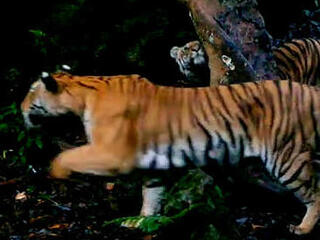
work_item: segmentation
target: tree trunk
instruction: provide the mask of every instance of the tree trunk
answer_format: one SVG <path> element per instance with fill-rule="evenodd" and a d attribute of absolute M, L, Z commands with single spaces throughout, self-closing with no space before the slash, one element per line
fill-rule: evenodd
<path fill-rule="evenodd" d="M 271 54 L 272 39 L 266 30 L 263 18 L 256 8 L 257 4 L 255 0 L 231 0 L 227 1 L 219 0 L 179 0 L 186 4 L 189 9 L 197 33 L 202 42 L 208 56 L 210 72 L 210 84 L 213 85 L 252 81 L 263 79 L 278 79 L 276 72 L 276 65 Z"/>

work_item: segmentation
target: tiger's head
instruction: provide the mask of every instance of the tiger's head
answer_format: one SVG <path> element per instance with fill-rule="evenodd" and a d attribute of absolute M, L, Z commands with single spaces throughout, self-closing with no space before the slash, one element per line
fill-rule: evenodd
<path fill-rule="evenodd" d="M 176 47 L 178 46 L 173 47 L 170 51 L 170 56 L 175 59 L 179 67 L 180 71 L 187 79 L 189 83 L 205 82 L 209 76 L 208 74 L 209 70 L 207 62 L 207 57 L 205 52 L 200 42 L 198 41 L 191 41 L 181 47 Z"/>
<path fill-rule="evenodd" d="M 73 81 L 68 82 L 62 78 L 58 78 L 46 72 L 43 72 L 39 80 L 35 81 L 31 86 L 26 96 L 21 104 L 21 108 L 25 123 L 27 128 L 34 128 L 40 126 L 41 119 L 46 117 L 50 117 L 59 116 L 67 113 L 72 112 L 80 111 L 81 108 L 80 104 L 75 101 L 75 95 L 70 93 L 68 87 Z"/>

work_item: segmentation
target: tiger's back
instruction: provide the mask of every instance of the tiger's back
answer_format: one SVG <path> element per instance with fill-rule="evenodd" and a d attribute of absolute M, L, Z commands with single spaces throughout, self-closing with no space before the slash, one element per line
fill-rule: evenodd
<path fill-rule="evenodd" d="M 168 159 L 164 167 L 162 160 L 159 160 L 159 166 L 166 168 L 174 165 L 175 159 L 185 155 L 202 165 L 206 164 L 212 156 L 213 160 L 225 161 L 224 156 L 229 155 L 228 161 L 235 162 L 243 157 L 259 156 L 266 158 L 260 146 L 270 146 L 274 152 L 278 151 L 276 139 L 276 135 L 283 132 L 284 137 L 291 137 L 304 133 L 304 143 L 315 149 L 315 139 L 305 136 L 314 136 L 316 123 L 311 119 L 318 119 L 318 112 L 310 109 L 320 109 L 318 98 L 318 89 L 300 85 L 295 83 L 266 81 L 264 84 L 248 83 L 239 85 L 221 86 L 217 88 L 205 88 L 183 89 L 160 87 L 153 96 L 149 106 L 144 109 L 145 116 L 140 119 L 141 138 L 143 149 L 151 149 L 155 153 L 159 152 L 156 147 L 152 148 L 155 144 L 162 145 L 163 149 L 159 155 L 169 155 L 173 160 Z M 157 164 L 156 158 L 150 158 L 150 165 L 146 168 L 156 168 Z M 220 157 L 213 157 L 215 152 L 220 154 L 224 152 Z"/>

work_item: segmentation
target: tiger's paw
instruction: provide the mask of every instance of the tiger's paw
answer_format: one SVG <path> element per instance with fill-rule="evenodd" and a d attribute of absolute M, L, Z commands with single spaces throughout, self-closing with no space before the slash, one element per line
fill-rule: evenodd
<path fill-rule="evenodd" d="M 301 227 L 300 225 L 298 226 L 290 224 L 289 227 L 289 231 L 294 234 L 299 235 L 304 235 L 309 233 L 310 231 L 306 228 Z"/>
<path fill-rule="evenodd" d="M 51 163 L 50 174 L 50 176 L 54 178 L 63 179 L 64 179 L 68 178 L 71 173 L 71 171 L 61 166 L 60 160 L 56 159 Z"/>

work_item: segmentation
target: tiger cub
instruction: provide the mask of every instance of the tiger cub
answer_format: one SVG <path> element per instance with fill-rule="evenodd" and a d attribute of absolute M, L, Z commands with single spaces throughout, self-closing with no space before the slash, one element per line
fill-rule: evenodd
<path fill-rule="evenodd" d="M 316 85 L 320 83 L 320 40 L 312 39 L 297 39 L 286 43 L 282 46 L 273 50 L 274 58 L 277 64 L 277 68 L 280 79 L 288 79 L 295 81 L 312 85 Z M 200 83 L 209 85 L 209 75 L 207 75 L 208 71 L 209 71 L 206 54 L 199 41 L 193 41 L 186 44 L 182 47 L 173 47 L 170 52 L 170 56 L 175 59 L 181 72 L 185 77 L 187 82 L 195 85 L 200 82 Z"/>
<path fill-rule="evenodd" d="M 249 157 L 259 157 L 267 171 L 285 188 L 291 191 L 308 208 L 300 226 L 290 226 L 290 231 L 299 234 L 309 233 L 314 227 L 320 216 L 320 189 L 319 174 L 316 170 L 317 159 L 314 154 L 320 149 L 320 89 L 289 81 L 266 81 L 224 86 L 197 88 L 179 88 L 158 86 L 137 75 L 104 77 L 92 76 L 74 76 L 66 74 L 43 74 L 41 79 L 33 83 L 21 106 L 24 119 L 28 127 L 37 126 L 36 117 L 55 116 L 71 112 L 81 117 L 84 124 L 89 143 L 85 145 L 62 152 L 52 161 L 51 176 L 58 178 L 68 178 L 72 172 L 89 173 L 99 175 L 113 175 L 129 173 L 136 168 L 164 170 L 184 167 L 190 161 L 196 166 L 210 165 L 214 162 L 237 165 L 241 159 Z"/>
<path fill-rule="evenodd" d="M 184 46 L 180 47 L 174 46 L 170 51 L 170 56 L 175 59 L 179 67 L 180 72 L 186 77 L 186 81 L 180 80 L 181 83 L 188 86 L 208 86 L 210 82 L 210 74 L 209 69 L 207 63 L 207 56 L 200 42 L 198 41 L 192 41 L 185 44 Z"/>

